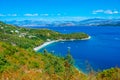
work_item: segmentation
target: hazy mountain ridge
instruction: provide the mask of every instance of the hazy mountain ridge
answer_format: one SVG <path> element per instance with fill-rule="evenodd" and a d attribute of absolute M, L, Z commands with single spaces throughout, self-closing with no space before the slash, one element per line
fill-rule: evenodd
<path fill-rule="evenodd" d="M 43 26 L 49 27 L 53 27 L 68 26 L 120 26 L 120 19 L 103 19 L 96 18 L 92 19 L 88 19 L 80 21 L 50 21 L 36 20 L 27 20 L 19 21 L 15 20 L 9 21 L 3 21 L 9 24 L 11 24 L 19 26 L 23 26 L 27 27 L 32 26 L 36 26 L 45 27 Z"/>

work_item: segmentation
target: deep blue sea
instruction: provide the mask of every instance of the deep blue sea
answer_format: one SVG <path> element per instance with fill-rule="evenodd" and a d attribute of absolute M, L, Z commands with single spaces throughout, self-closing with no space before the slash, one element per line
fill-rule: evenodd
<path fill-rule="evenodd" d="M 86 72 L 88 71 L 88 67 L 91 68 L 93 68 L 95 70 L 100 70 L 107 69 L 113 67 L 120 67 L 120 27 L 101 27 L 88 27 L 82 26 L 84 27 L 44 27 L 55 31 L 57 31 L 61 33 L 67 33 L 80 32 L 84 32 L 90 35 L 91 37 L 91 39 L 89 40 L 83 40 L 67 41 L 57 42 L 49 45 L 40 50 L 38 51 L 42 52 L 45 48 L 50 52 L 53 52 L 54 54 L 59 55 L 65 56 L 67 52 L 68 48 L 70 48 L 71 54 L 75 60 L 75 66 L 84 72 Z M 33 27 L 36 28 L 41 28 L 39 27 Z"/>

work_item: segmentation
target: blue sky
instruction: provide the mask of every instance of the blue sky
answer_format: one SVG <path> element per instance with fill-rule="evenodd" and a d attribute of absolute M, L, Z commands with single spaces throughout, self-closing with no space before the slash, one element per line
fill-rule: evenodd
<path fill-rule="evenodd" d="M 28 19 L 37 20 L 79 20 L 89 18 L 120 18 L 120 0 L 1 0 L 0 3 L 0 20 L 24 20 Z"/>

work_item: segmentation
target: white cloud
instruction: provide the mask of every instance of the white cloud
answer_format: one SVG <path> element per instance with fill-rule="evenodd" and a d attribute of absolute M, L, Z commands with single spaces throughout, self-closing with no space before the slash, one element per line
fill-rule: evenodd
<path fill-rule="evenodd" d="M 104 13 L 107 14 L 113 14 L 113 11 L 111 10 L 105 10 Z"/>
<path fill-rule="evenodd" d="M 42 16 L 49 16 L 49 14 L 39 14 Z"/>
<path fill-rule="evenodd" d="M 17 14 L 0 14 L 0 16 L 17 16 Z"/>
<path fill-rule="evenodd" d="M 37 13 L 33 14 L 31 14 L 27 13 L 29 14 L 24 14 L 24 16 L 38 16 L 38 14 Z"/>
<path fill-rule="evenodd" d="M 17 14 L 7 14 L 7 16 L 17 16 Z"/>
<path fill-rule="evenodd" d="M 112 11 L 113 10 L 104 10 L 100 9 L 102 10 L 95 10 L 91 13 L 94 14 L 102 13 L 107 14 L 119 14 L 120 12 L 116 10 Z"/>
<path fill-rule="evenodd" d="M 12 14 L 12 16 L 17 16 L 17 14 Z"/>
<path fill-rule="evenodd" d="M 1 14 L 0 15 L 1 16 L 5 16 L 7 15 Z"/>
<path fill-rule="evenodd" d="M 55 14 L 49 14 L 45 13 L 47 14 L 40 14 L 40 16 L 60 16 L 63 15 L 59 13 Z"/>
<path fill-rule="evenodd" d="M 117 11 L 112 12 L 115 14 L 116 14 L 120 13 Z"/>
<path fill-rule="evenodd" d="M 91 13 L 94 14 L 105 12 L 104 11 L 104 10 L 96 10 Z"/>

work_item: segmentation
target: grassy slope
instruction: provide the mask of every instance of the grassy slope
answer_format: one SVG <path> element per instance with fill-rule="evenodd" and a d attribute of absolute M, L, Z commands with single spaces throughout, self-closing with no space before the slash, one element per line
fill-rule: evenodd
<path fill-rule="evenodd" d="M 10 25 L 5 24 L 1 22 L 0 23 L 0 79 L 6 80 L 7 79 L 12 80 L 16 79 L 14 80 L 119 80 L 120 78 L 120 69 L 118 68 L 113 68 L 108 70 L 104 70 L 103 72 L 96 73 L 96 74 L 92 72 L 88 75 L 87 76 L 81 73 L 77 70 L 71 64 L 70 66 L 68 62 L 66 65 L 66 61 L 65 58 L 52 55 L 51 53 L 43 54 L 39 54 L 35 53 L 32 49 L 36 46 L 40 44 L 41 44 L 48 39 L 54 40 L 55 39 L 62 39 L 60 38 L 67 39 L 74 38 L 79 39 L 88 37 L 89 36 L 83 33 L 75 34 L 77 33 L 71 34 L 62 34 L 48 30 L 40 30 L 28 29 L 17 27 Z"/>
<path fill-rule="evenodd" d="M 23 80 L 21 79 L 26 80 L 48 80 L 52 79 L 55 80 L 57 79 L 64 80 L 68 77 L 67 76 L 64 76 L 69 74 L 70 75 L 69 78 L 73 79 L 74 80 L 76 79 L 74 78 L 84 78 L 82 79 L 87 78 L 83 74 L 78 72 L 73 66 L 72 69 L 74 72 L 70 74 L 65 72 L 69 71 L 65 69 L 70 69 L 65 66 L 64 67 L 65 62 L 64 58 L 58 57 L 53 55 L 49 53 L 45 55 L 43 54 L 36 54 L 35 52 L 31 51 L 26 51 L 25 49 L 17 47 L 7 44 L 3 42 L 0 42 L 0 79 L 6 79 L 9 78 L 7 79 Z"/>

